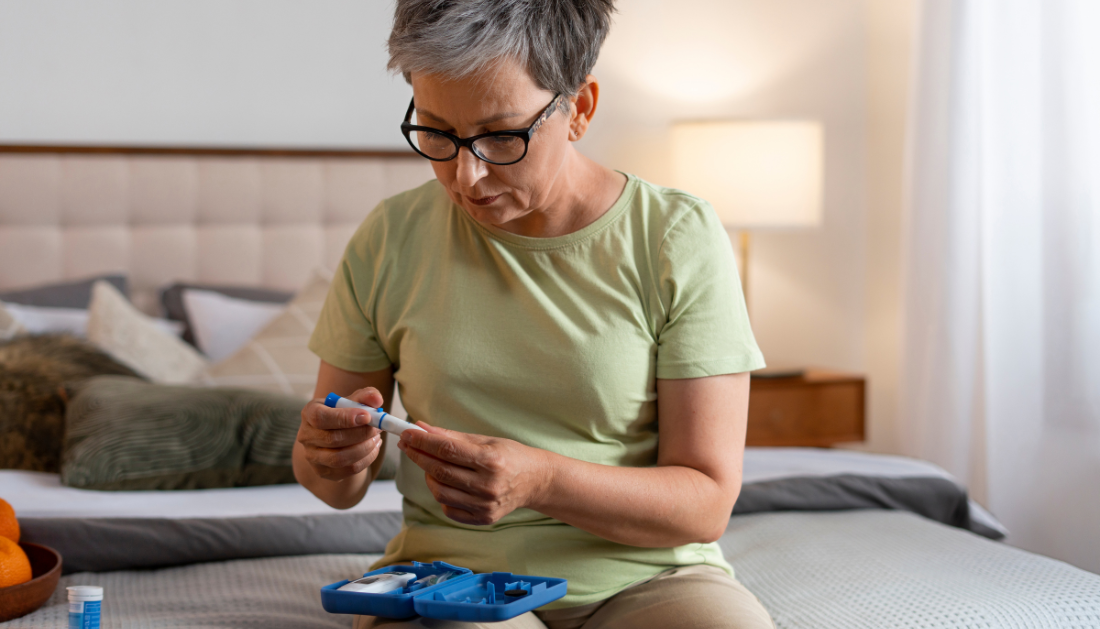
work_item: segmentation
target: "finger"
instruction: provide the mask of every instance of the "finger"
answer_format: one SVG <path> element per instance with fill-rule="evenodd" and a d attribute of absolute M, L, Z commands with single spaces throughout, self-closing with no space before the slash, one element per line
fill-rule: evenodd
<path fill-rule="evenodd" d="M 422 421 L 417 421 L 416 425 L 422 428 L 427 432 L 454 439 L 471 443 L 482 443 L 488 437 L 456 431 L 430 425 Z"/>
<path fill-rule="evenodd" d="M 323 430 L 331 430 L 344 429 L 367 425 L 370 420 L 365 409 L 351 408 L 331 408 L 319 403 L 311 402 L 303 413 L 303 418 L 314 427 Z"/>
<path fill-rule="evenodd" d="M 444 505 L 442 508 L 444 515 L 457 522 L 470 525 L 483 525 L 492 524 L 492 519 L 485 517 L 480 517 L 470 512 L 460 508 Z"/>
<path fill-rule="evenodd" d="M 310 452 L 307 448 L 307 458 L 316 464 L 324 467 L 336 469 L 350 467 L 363 464 L 367 465 L 374 460 L 381 446 L 381 437 L 377 436 L 366 441 L 353 445 L 341 448 L 314 448 Z"/>
<path fill-rule="evenodd" d="M 475 491 L 480 482 L 477 474 L 471 470 L 434 457 L 417 449 L 406 447 L 402 449 L 409 458 L 429 475 L 441 483 L 469 491 Z"/>
<path fill-rule="evenodd" d="M 450 436 L 434 432 L 424 432 L 412 430 L 406 430 L 401 436 L 400 442 L 407 447 L 419 450 L 439 459 L 460 465 L 469 468 L 474 468 L 478 455 L 478 446 L 463 439 L 457 439 Z M 451 431 L 447 433 L 458 434 Z"/>
<path fill-rule="evenodd" d="M 352 468 L 357 472 L 369 466 L 377 457 L 381 450 L 381 443 L 379 439 L 366 442 L 345 448 L 329 449 L 318 448 L 313 450 L 312 457 L 320 464 L 333 469 Z"/>
<path fill-rule="evenodd" d="M 316 464 L 312 464 L 313 468 L 319 476 L 327 480 L 338 481 L 343 480 L 360 473 L 369 468 L 374 459 L 363 459 L 347 467 L 335 468 L 331 468 Z"/>
<path fill-rule="evenodd" d="M 426 483 L 433 496 L 439 504 L 458 508 L 472 513 L 484 511 L 488 505 L 485 500 L 459 488 L 444 484 L 426 473 L 425 477 Z"/>
<path fill-rule="evenodd" d="M 345 397 L 359 403 L 376 408 L 384 406 L 384 399 L 380 392 L 375 387 L 367 387 L 357 390 Z"/>
<path fill-rule="evenodd" d="M 363 472 L 369 468 L 373 462 L 377 460 L 380 450 L 373 453 L 373 454 L 357 461 L 348 466 L 342 467 L 329 467 L 314 461 L 310 461 L 310 464 L 317 474 L 326 480 L 339 481 Z"/>
<path fill-rule="evenodd" d="M 313 468 L 321 478 L 332 481 L 341 481 L 365 471 L 370 467 L 371 461 L 364 460 L 356 463 L 351 466 L 342 468 L 329 468 L 315 465 Z"/>
<path fill-rule="evenodd" d="M 369 426 L 363 426 L 354 428 L 334 430 L 324 430 L 305 425 L 299 431 L 297 440 L 304 445 L 332 449 L 346 447 L 366 441 L 380 434 L 379 430 Z"/>
<path fill-rule="evenodd" d="M 479 446 L 488 444 L 496 440 L 496 438 L 482 435 L 451 430 L 440 427 L 432 426 L 422 421 L 417 421 L 416 425 L 422 428 L 428 433 Z M 411 435 L 419 431 L 407 431 Z"/>

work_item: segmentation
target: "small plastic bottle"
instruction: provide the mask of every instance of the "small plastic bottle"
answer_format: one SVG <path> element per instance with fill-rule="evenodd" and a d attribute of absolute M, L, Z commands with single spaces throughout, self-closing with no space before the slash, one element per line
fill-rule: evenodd
<path fill-rule="evenodd" d="M 67 587 L 69 606 L 69 629 L 99 629 L 101 606 L 103 598 L 103 588 L 98 586 L 73 586 Z"/>

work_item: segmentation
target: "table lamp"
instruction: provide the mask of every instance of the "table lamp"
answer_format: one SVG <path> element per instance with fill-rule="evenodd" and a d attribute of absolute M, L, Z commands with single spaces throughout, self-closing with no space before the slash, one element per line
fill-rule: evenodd
<path fill-rule="evenodd" d="M 727 120 L 674 123 L 672 130 L 672 156 L 674 168 L 674 186 L 710 202 L 725 227 L 740 231 L 740 276 L 747 307 L 749 298 L 749 270 L 750 230 L 778 230 L 810 228 L 822 223 L 823 129 L 817 121 Z"/>

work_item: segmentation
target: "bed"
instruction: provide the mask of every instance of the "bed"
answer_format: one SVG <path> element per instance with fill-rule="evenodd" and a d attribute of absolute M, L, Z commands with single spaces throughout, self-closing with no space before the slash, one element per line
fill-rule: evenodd
<path fill-rule="evenodd" d="M 131 279 L 133 302 L 148 314 L 157 313 L 157 288 L 173 281 L 246 285 L 265 289 L 296 290 L 316 267 L 333 267 L 355 226 L 378 199 L 430 178 L 428 166 L 401 154 L 149 149 L 9 149 L 0 151 L 0 291 L 101 273 L 121 272 Z M 745 486 L 720 544 L 741 580 L 758 595 L 781 627 L 1100 627 L 1100 576 L 996 542 L 1006 533 L 996 519 L 967 498 L 965 489 L 939 468 L 919 461 L 831 449 L 751 449 L 746 453 Z M 104 626 L 350 626 L 350 618 L 321 610 L 319 587 L 364 572 L 400 525 L 401 500 L 391 481 L 380 481 L 357 508 L 335 513 L 296 485 L 190 491 L 100 492 L 63 487 L 56 474 L 0 470 L 0 495 L 12 502 L 23 523 L 25 539 L 58 548 L 66 560 L 59 592 L 40 610 L 3 627 L 66 627 L 65 584 L 105 585 Z"/>
<path fill-rule="evenodd" d="M 898 457 L 804 448 L 751 448 L 746 453 L 744 494 L 753 506 L 740 506 L 719 543 L 740 577 L 761 599 L 780 627 L 1100 627 L 1100 576 L 999 543 L 1000 525 L 989 513 L 972 512 L 966 521 L 944 522 L 960 511 L 973 510 L 962 488 L 943 471 L 927 463 Z M 297 485 L 176 492 L 95 492 L 62 487 L 54 475 L 3 470 L 0 483 L 21 515 L 26 538 L 55 546 L 71 563 L 61 584 L 92 584 L 106 587 L 105 626 L 233 626 L 256 623 L 271 627 L 347 627 L 349 619 L 321 610 L 319 586 L 365 572 L 400 525 L 401 498 L 390 481 L 379 481 L 360 505 L 348 511 L 334 513 Z M 64 627 L 68 617 L 61 589 L 45 607 L 4 627 Z"/>

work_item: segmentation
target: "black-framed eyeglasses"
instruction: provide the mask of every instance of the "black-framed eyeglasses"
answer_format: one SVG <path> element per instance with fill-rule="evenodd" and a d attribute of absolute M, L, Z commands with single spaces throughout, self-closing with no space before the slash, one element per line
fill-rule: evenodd
<path fill-rule="evenodd" d="M 410 123 L 415 107 L 412 99 L 401 127 L 402 133 L 415 151 L 421 155 L 433 161 L 448 161 L 456 158 L 461 147 L 465 147 L 483 161 L 496 165 L 510 165 L 522 160 L 527 153 L 530 140 L 543 123 L 551 116 L 558 105 L 562 95 L 558 94 L 528 128 L 524 129 L 495 131 L 464 138 L 430 127 L 414 125 Z"/>

